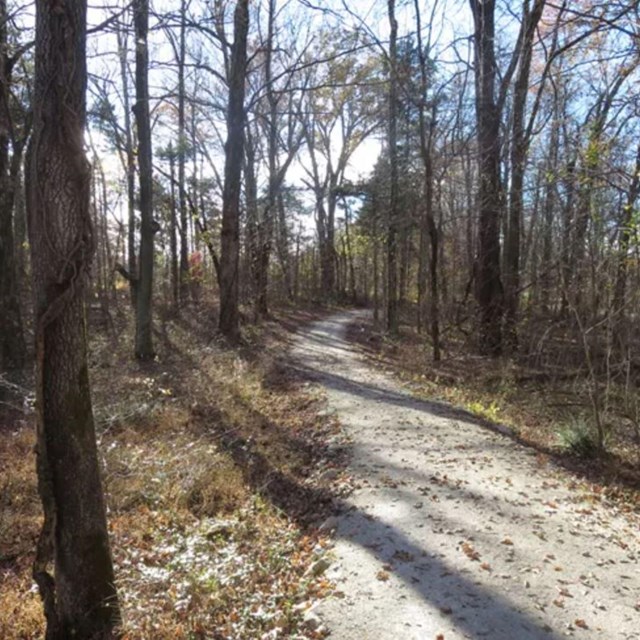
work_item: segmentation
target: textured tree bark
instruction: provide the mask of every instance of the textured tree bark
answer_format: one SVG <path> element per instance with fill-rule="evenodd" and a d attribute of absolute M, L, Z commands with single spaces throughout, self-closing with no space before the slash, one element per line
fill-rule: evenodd
<path fill-rule="evenodd" d="M 494 17 L 495 0 L 470 0 L 475 26 L 474 40 L 475 56 L 477 132 L 479 159 L 479 188 L 478 193 L 479 215 L 479 241 L 476 271 L 476 294 L 480 310 L 480 348 L 483 353 L 493 356 L 500 355 L 502 348 L 502 331 L 503 297 L 500 264 L 501 259 L 500 230 L 502 195 L 500 172 L 500 116 L 495 94 L 497 68 L 494 49 L 495 31 Z"/>
<path fill-rule="evenodd" d="M 155 356 L 152 338 L 152 303 L 154 256 L 154 237 L 156 226 L 153 216 L 152 153 L 149 108 L 148 73 L 148 0 L 136 0 L 133 6 L 136 40 L 136 102 L 134 109 L 138 134 L 138 155 L 140 190 L 141 234 L 138 281 L 137 285 L 135 355 L 139 360 L 151 360 Z"/>
<path fill-rule="evenodd" d="M 38 484 L 45 515 L 33 570 L 44 603 L 48 640 L 112 638 L 116 633 L 119 615 L 96 446 L 87 364 L 83 293 L 93 248 L 89 203 L 91 173 L 84 151 L 86 72 L 86 0 L 36 0 L 35 84 L 33 102 L 34 121 L 26 171 L 28 220 L 33 279 L 37 365 L 36 388 L 38 434 L 37 449 Z M 49 572 L 53 561 L 54 573 Z"/>
<path fill-rule="evenodd" d="M 245 114 L 244 110 L 245 80 L 247 57 L 247 38 L 249 23 L 249 15 L 248 0 L 237 0 L 234 16 L 234 36 L 229 83 L 229 99 L 227 111 L 227 140 L 225 146 L 225 174 L 223 194 L 220 273 L 220 306 L 219 331 L 231 340 L 237 340 L 240 336 L 238 299 L 239 283 L 239 229 L 241 178 L 244 149 L 244 132 Z"/>
<path fill-rule="evenodd" d="M 15 178 L 12 174 L 12 167 L 18 153 L 18 164 L 22 154 L 22 147 L 13 149 L 14 158 L 9 158 L 9 145 L 11 124 L 10 101 L 11 68 L 8 60 L 7 43 L 7 13 L 6 0 L 0 0 L 0 304 L 2 308 L 0 315 L 0 370 L 21 369 L 25 364 L 26 348 L 22 327 L 15 254 L 15 242 L 13 226 L 13 219 L 15 204 Z"/>

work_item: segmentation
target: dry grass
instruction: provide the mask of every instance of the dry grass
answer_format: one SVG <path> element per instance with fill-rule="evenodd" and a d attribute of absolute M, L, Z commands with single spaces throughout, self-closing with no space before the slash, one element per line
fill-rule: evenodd
<path fill-rule="evenodd" d="M 321 576 L 308 578 L 305 571 L 323 549 L 323 539 L 305 533 L 305 524 L 320 517 L 330 496 L 327 488 L 315 486 L 309 479 L 318 461 L 314 446 L 337 429 L 328 418 L 317 417 L 317 399 L 288 371 L 280 356 L 289 336 L 284 323 L 275 322 L 247 332 L 248 340 L 240 349 L 230 349 L 214 339 L 208 310 L 192 311 L 162 324 L 156 340 L 159 357 L 153 365 L 142 366 L 130 360 L 131 327 L 124 324 L 117 342 L 98 335 L 91 345 L 92 380 L 99 444 L 116 572 L 124 617 L 124 632 L 127 639 L 322 637 L 300 625 L 307 602 L 325 594 L 331 586 Z M 39 598 L 30 578 L 30 566 L 41 518 L 35 482 L 32 427 L 6 421 L 0 429 L 0 639 L 42 638 L 44 625 Z M 311 317 L 289 314 L 289 329 Z"/>

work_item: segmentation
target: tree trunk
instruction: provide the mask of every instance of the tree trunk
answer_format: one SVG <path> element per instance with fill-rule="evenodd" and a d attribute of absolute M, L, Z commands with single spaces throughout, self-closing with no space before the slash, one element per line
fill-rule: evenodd
<path fill-rule="evenodd" d="M 288 300 L 294 300 L 294 291 L 292 281 L 292 271 L 290 263 L 289 238 L 284 200 L 282 193 L 279 193 L 277 199 L 278 224 L 277 241 L 278 256 Z"/>
<path fill-rule="evenodd" d="M 45 607 L 48 640 L 75 638 L 113 638 L 119 617 L 95 437 L 88 375 L 83 295 L 94 245 L 89 209 L 91 171 L 84 152 L 86 73 L 86 0 L 36 1 L 35 83 L 33 104 L 34 126 L 27 167 L 29 231 L 35 306 L 36 346 L 36 400 L 38 429 L 37 462 L 39 486 L 45 517 L 33 570 Z M 53 560 L 54 576 L 49 572 Z"/>
<path fill-rule="evenodd" d="M 397 39 L 398 25 L 395 15 L 395 0 L 388 0 L 388 16 L 390 27 L 389 62 L 389 88 L 388 105 L 389 111 L 388 138 L 390 173 L 390 191 L 386 246 L 387 252 L 387 303 L 386 326 L 387 331 L 396 334 L 398 330 L 397 271 L 398 179 L 397 144 Z"/>
<path fill-rule="evenodd" d="M 225 146 L 225 174 L 223 194 L 221 242 L 220 279 L 220 306 L 219 329 L 223 335 L 233 340 L 238 339 L 240 334 L 238 301 L 239 281 L 239 229 L 241 178 L 244 147 L 244 128 L 245 118 L 244 107 L 245 81 L 247 58 L 247 38 L 249 23 L 249 13 L 248 0 L 238 0 L 234 15 L 234 37 L 229 82 L 229 99 L 227 111 L 227 140 Z"/>
<path fill-rule="evenodd" d="M 521 231 L 523 212 L 523 193 L 524 177 L 529 145 L 529 141 L 525 128 L 525 119 L 534 33 L 545 5 L 545 0 L 536 0 L 530 13 L 526 2 L 523 20 L 526 24 L 520 56 L 519 68 L 514 87 L 511 150 L 511 183 L 509 203 L 509 216 L 505 242 L 504 271 L 505 293 L 505 338 L 510 350 L 515 351 L 518 345 L 517 330 L 517 318 L 519 307 Z"/>
<path fill-rule="evenodd" d="M 432 106 L 429 123 L 427 123 L 426 113 L 428 84 L 427 67 L 428 63 L 422 41 L 419 2 L 415 0 L 414 5 L 416 16 L 416 26 L 418 41 L 418 52 L 420 64 L 421 91 L 419 111 L 420 141 L 420 147 L 424 170 L 424 194 L 425 198 L 424 219 L 420 229 L 420 244 L 421 252 L 426 250 L 426 235 L 428 234 L 430 245 L 429 268 L 429 325 L 432 344 L 432 353 L 435 363 L 441 360 L 438 276 L 439 242 L 439 235 L 434 216 L 434 194 L 433 143 L 436 121 L 436 104 Z M 421 270 L 419 287 L 420 295 L 419 306 L 421 308 L 426 287 L 423 279 L 425 270 L 424 266 L 425 256 L 421 255 L 420 260 Z M 423 310 L 419 308 L 419 314 Z"/>
<path fill-rule="evenodd" d="M 474 40 L 475 52 L 477 134 L 479 161 L 479 241 L 476 271 L 476 294 L 480 311 L 480 348 L 483 353 L 493 356 L 500 355 L 502 348 L 502 326 L 503 296 L 500 267 L 500 227 L 502 200 L 500 169 L 500 115 L 495 95 L 497 68 L 494 49 L 495 35 L 494 13 L 496 0 L 470 0 L 475 26 Z"/>
<path fill-rule="evenodd" d="M 134 16 L 136 39 L 136 102 L 134 109 L 138 134 L 138 154 L 140 189 L 141 233 L 139 273 L 137 291 L 135 353 L 136 357 L 141 360 L 151 360 L 155 356 L 152 339 L 152 303 L 154 256 L 154 235 L 157 227 L 153 217 L 152 154 L 149 106 L 148 75 L 148 0 L 134 0 Z"/>
<path fill-rule="evenodd" d="M 546 168 L 543 205 L 542 258 L 542 274 L 540 280 L 540 293 L 541 309 L 543 313 L 548 313 L 550 306 L 551 278 L 551 268 L 553 253 L 553 223 L 557 197 L 556 175 L 558 167 L 559 123 L 559 114 L 555 112 L 555 106 L 549 145 L 549 156 Z"/>
<path fill-rule="evenodd" d="M 632 238 L 635 234 L 634 221 L 635 204 L 640 194 L 640 143 L 637 149 L 633 175 L 623 210 L 623 215 L 620 223 L 616 271 L 612 309 L 614 315 L 621 316 L 617 319 L 618 323 L 625 314 L 625 304 L 627 285 L 627 278 L 629 259 L 629 249 Z"/>
<path fill-rule="evenodd" d="M 180 282 L 179 291 L 181 303 L 187 302 L 189 291 L 189 265 L 188 242 L 188 222 L 186 192 L 186 146 L 185 123 L 185 72 L 186 50 L 186 0 L 181 0 L 178 71 L 178 140 L 177 147 L 178 181 L 178 197 L 180 217 Z"/>
<path fill-rule="evenodd" d="M 171 144 L 169 150 L 170 172 L 170 196 L 171 200 L 170 221 L 170 250 L 171 270 L 172 296 L 173 304 L 178 307 L 180 300 L 180 279 L 177 236 L 178 234 L 176 208 L 175 179 L 175 153 Z"/>
<path fill-rule="evenodd" d="M 135 311 L 137 304 L 137 275 L 136 242 L 135 193 L 135 177 L 136 171 L 133 136 L 130 112 L 129 79 L 127 53 L 127 35 L 117 30 L 121 78 L 122 83 L 126 154 L 128 225 L 127 242 L 129 285 L 131 304 Z"/>
<path fill-rule="evenodd" d="M 11 70 L 7 58 L 7 13 L 6 0 L 0 0 L 0 304 L 2 308 L 0 315 L 0 370 L 21 369 L 25 364 L 26 348 L 22 326 L 15 254 L 15 242 L 13 226 L 16 181 L 10 166 L 15 163 L 16 156 L 19 164 L 22 153 L 22 147 L 13 149 L 14 157 L 10 162 L 9 151 L 9 142 L 11 126 L 10 104 L 11 98 L 10 94 Z"/>

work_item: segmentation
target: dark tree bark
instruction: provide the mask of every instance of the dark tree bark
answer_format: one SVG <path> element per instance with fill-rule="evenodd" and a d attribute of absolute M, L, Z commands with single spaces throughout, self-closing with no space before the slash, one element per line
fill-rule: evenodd
<path fill-rule="evenodd" d="M 15 188 L 17 177 L 12 170 L 13 165 L 19 170 L 24 142 L 18 145 L 13 144 L 13 157 L 10 158 L 9 149 L 11 126 L 10 103 L 11 99 L 10 90 L 12 66 L 8 55 L 7 30 L 7 13 L 6 0 L 0 0 L 0 303 L 2 310 L 0 314 L 0 370 L 19 370 L 25 365 L 26 347 L 22 327 L 22 322 L 18 290 L 17 267 L 13 221 L 15 205 Z"/>
<path fill-rule="evenodd" d="M 399 325 L 398 318 L 397 263 L 398 209 L 398 191 L 397 130 L 397 40 L 398 24 L 395 15 L 395 0 L 388 0 L 388 16 L 390 27 L 389 62 L 389 92 L 388 101 L 389 105 L 388 138 L 390 174 L 389 208 L 388 216 L 386 246 L 387 254 L 387 298 L 386 329 L 391 333 L 397 333 Z"/>
<path fill-rule="evenodd" d="M 140 190 L 141 232 L 139 271 L 137 290 L 135 350 L 136 359 L 151 360 L 155 356 L 152 338 L 152 303 L 154 256 L 154 236 L 157 226 L 153 218 L 152 154 L 149 108 L 148 69 L 148 21 L 149 11 L 148 0 L 136 0 L 133 5 L 136 40 L 136 103 L 134 107 L 138 136 L 138 155 Z"/>
<path fill-rule="evenodd" d="M 502 191 L 500 173 L 500 111 L 496 98 L 497 68 L 494 49 L 495 33 L 494 13 L 496 0 L 470 0 L 475 26 L 474 40 L 475 54 L 477 133 L 479 161 L 479 186 L 478 193 L 479 215 L 479 242 L 476 269 L 476 294 L 480 310 L 480 348 L 483 353 L 493 356 L 500 355 L 502 348 L 503 293 L 500 268 L 500 226 L 502 202 Z"/>
<path fill-rule="evenodd" d="M 244 133 L 245 113 L 244 109 L 245 81 L 247 61 L 247 37 L 249 25 L 249 13 L 248 0 L 237 0 L 234 17 L 234 41 L 232 49 L 229 84 L 229 99 L 227 111 L 227 140 L 225 146 L 225 174 L 223 194 L 220 271 L 220 308 L 219 329 L 221 333 L 232 340 L 237 340 L 240 334 L 238 301 L 239 281 L 239 230 L 241 179 L 244 148 Z"/>
<path fill-rule="evenodd" d="M 45 515 L 33 571 L 43 599 L 49 640 L 113 638 L 119 616 L 97 453 L 88 375 L 83 295 L 94 243 L 89 209 L 91 171 L 84 152 L 86 73 L 86 0 L 36 0 L 35 86 L 33 104 L 34 120 L 26 173 L 29 236 L 31 249 L 37 362 L 36 387 L 38 436 L 37 447 L 38 484 Z M 55 574 L 49 573 L 53 561 Z"/>

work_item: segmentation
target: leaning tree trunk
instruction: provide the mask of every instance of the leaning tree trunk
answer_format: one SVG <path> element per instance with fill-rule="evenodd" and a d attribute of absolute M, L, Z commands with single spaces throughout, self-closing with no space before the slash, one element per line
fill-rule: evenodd
<path fill-rule="evenodd" d="M 147 43 L 149 0 L 137 0 L 134 4 L 134 18 L 136 38 L 136 102 L 134 109 L 138 133 L 141 226 L 140 237 L 139 273 L 137 289 L 135 351 L 136 358 L 149 361 L 155 357 L 152 339 L 152 305 L 154 250 L 154 235 L 157 227 L 153 217 L 152 153 L 149 108 L 148 73 L 148 47 Z"/>
<path fill-rule="evenodd" d="M 239 229 L 241 178 L 244 149 L 244 129 L 245 115 L 244 111 L 245 79 L 247 59 L 247 37 L 249 22 L 248 0 L 238 0 L 234 16 L 234 38 L 229 83 L 229 100 L 227 112 L 227 125 L 228 133 L 225 148 L 225 176 L 223 193 L 220 272 L 220 308 L 219 329 L 222 334 L 233 340 L 237 339 L 240 333 L 238 300 L 239 284 Z"/>
<path fill-rule="evenodd" d="M 26 176 L 36 335 L 37 463 L 39 486 L 45 517 L 33 570 L 44 603 L 48 640 L 112 638 L 119 616 L 97 453 L 88 375 L 83 295 L 93 249 L 93 238 L 89 208 L 91 171 L 84 152 L 86 73 L 86 0 L 37 0 L 33 137 L 30 144 Z M 55 564 L 52 576 L 49 564 Z"/>

